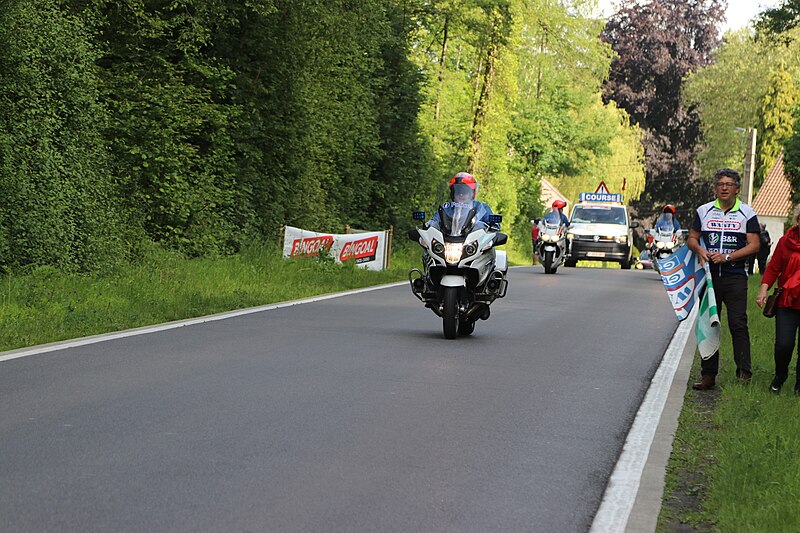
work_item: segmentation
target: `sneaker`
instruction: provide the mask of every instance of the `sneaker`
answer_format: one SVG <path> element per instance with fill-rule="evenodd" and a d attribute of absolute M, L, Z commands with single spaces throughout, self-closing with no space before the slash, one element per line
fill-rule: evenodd
<path fill-rule="evenodd" d="M 773 377 L 772 381 L 770 385 L 770 390 L 773 394 L 777 394 L 779 393 L 783 383 L 779 381 L 777 377 Z"/>
<path fill-rule="evenodd" d="M 700 381 L 693 384 L 692 388 L 696 390 L 709 390 L 715 388 L 715 376 L 707 375 L 703 375 Z"/>

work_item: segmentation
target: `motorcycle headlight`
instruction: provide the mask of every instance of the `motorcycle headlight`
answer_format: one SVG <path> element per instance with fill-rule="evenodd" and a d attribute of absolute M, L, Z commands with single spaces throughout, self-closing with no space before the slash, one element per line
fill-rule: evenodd
<path fill-rule="evenodd" d="M 656 247 L 659 249 L 663 249 L 665 247 L 665 243 L 659 241 L 659 242 L 656 243 Z"/>
<path fill-rule="evenodd" d="M 478 244 L 477 241 L 464 245 L 464 256 L 468 257 L 473 255 L 477 252 L 477 248 Z"/>
<path fill-rule="evenodd" d="M 444 253 L 445 261 L 448 263 L 458 263 L 462 255 L 463 250 L 464 246 L 463 243 L 446 243 Z"/>
<path fill-rule="evenodd" d="M 568 238 L 566 239 L 574 239 L 574 237 L 575 235 L 571 233 L 567 233 L 566 237 Z"/>
<path fill-rule="evenodd" d="M 435 240 L 433 240 L 431 246 L 432 251 L 438 255 L 442 255 L 443 254 L 445 250 L 445 246 L 441 243 Z"/>
<path fill-rule="evenodd" d="M 541 236 L 541 240 L 544 242 L 548 242 L 551 240 L 551 236 L 548 234 L 542 234 Z"/>

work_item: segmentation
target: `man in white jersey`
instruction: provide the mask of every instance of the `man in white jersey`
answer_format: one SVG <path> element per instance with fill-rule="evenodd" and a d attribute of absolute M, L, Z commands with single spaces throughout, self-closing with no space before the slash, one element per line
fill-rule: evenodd
<path fill-rule="evenodd" d="M 698 207 L 687 240 L 687 245 L 698 257 L 702 265 L 709 261 L 717 308 L 721 314 L 723 302 L 728 316 L 728 325 L 732 339 L 737 378 L 745 384 L 751 380 L 751 351 L 747 317 L 747 279 L 746 260 L 760 249 L 760 227 L 754 210 L 738 198 L 741 179 L 737 170 L 723 168 L 716 172 L 713 179 L 716 200 Z M 701 380 L 692 386 L 697 390 L 706 390 L 714 388 L 719 366 L 719 350 L 708 359 L 701 360 Z"/>

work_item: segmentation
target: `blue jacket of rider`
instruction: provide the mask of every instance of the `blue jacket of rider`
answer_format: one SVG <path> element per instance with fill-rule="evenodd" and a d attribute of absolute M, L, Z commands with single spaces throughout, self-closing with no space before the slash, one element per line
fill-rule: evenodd
<path fill-rule="evenodd" d="M 489 226 L 489 222 L 488 217 L 493 214 L 491 208 L 486 204 L 475 199 L 477 191 L 478 184 L 474 177 L 468 173 L 464 172 L 459 172 L 450 180 L 449 185 L 451 202 L 446 202 L 441 206 L 446 209 L 470 202 L 472 207 L 476 210 L 476 219 Z M 428 226 L 439 223 L 439 212 L 437 211 L 428 223 Z"/>
<path fill-rule="evenodd" d="M 471 200 L 472 206 L 476 211 L 476 219 L 482 222 L 489 226 L 489 215 L 494 214 L 488 204 L 475 200 Z M 430 226 L 438 223 L 440 219 L 438 210 L 426 225 Z M 446 202 L 441 206 L 447 209 L 447 208 L 457 204 L 456 202 Z"/>
<path fill-rule="evenodd" d="M 656 229 L 671 229 L 677 231 L 681 229 L 681 226 L 677 219 L 670 213 L 664 213 L 659 219 L 656 224 Z"/>
<path fill-rule="evenodd" d="M 548 220 L 551 224 L 555 223 L 555 220 L 559 220 L 558 221 L 559 226 L 563 226 L 566 228 L 570 226 L 569 220 L 565 214 L 561 210 L 554 207 L 551 211 L 545 214 L 543 221 Z"/>

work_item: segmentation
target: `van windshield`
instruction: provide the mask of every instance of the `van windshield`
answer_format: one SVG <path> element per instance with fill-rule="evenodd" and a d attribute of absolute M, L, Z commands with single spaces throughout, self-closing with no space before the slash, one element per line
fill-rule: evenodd
<path fill-rule="evenodd" d="M 571 223 L 594 223 L 627 225 L 625 208 L 621 206 L 592 206 L 576 205 L 572 213 Z"/>

